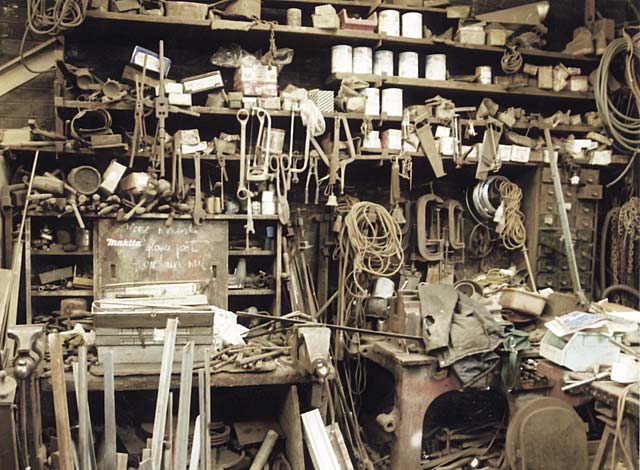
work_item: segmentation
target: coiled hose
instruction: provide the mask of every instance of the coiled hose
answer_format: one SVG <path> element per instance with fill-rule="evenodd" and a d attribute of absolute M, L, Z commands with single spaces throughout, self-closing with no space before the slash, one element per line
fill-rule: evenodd
<path fill-rule="evenodd" d="M 640 151 L 640 118 L 638 114 L 640 99 L 634 68 L 640 60 L 640 32 L 632 38 L 626 35 L 611 42 L 604 52 L 596 72 L 594 90 L 597 109 L 607 132 L 620 150 L 627 151 L 635 155 Z M 610 69 L 613 61 L 619 54 L 627 54 L 626 61 L 626 78 L 634 98 L 621 106 L 614 103 L 608 90 L 608 83 L 610 76 Z"/>

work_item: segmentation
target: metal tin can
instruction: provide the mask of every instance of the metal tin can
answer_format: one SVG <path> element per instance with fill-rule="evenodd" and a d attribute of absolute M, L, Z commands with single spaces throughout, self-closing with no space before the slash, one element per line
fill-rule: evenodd
<path fill-rule="evenodd" d="M 373 52 L 371 48 L 367 47 L 357 47 L 353 49 L 353 73 L 360 74 L 373 74 Z"/>
<path fill-rule="evenodd" d="M 410 38 L 422 38 L 423 26 L 423 20 L 422 13 L 416 12 L 407 12 L 402 15 L 402 36 Z"/>
<path fill-rule="evenodd" d="M 394 76 L 394 59 L 393 52 L 388 50 L 377 50 L 374 55 L 374 74 L 382 76 L 386 75 L 390 76 Z"/>
<path fill-rule="evenodd" d="M 425 75 L 425 79 L 445 81 L 446 79 L 446 54 L 432 54 L 426 56 Z"/>
<path fill-rule="evenodd" d="M 352 73 L 353 55 L 353 48 L 348 45 L 336 45 L 331 48 L 332 52 L 331 67 L 331 73 Z"/>
<path fill-rule="evenodd" d="M 399 65 L 398 69 L 399 71 L 398 76 L 406 78 L 419 78 L 419 57 L 417 52 L 403 52 L 399 54 Z"/>
<path fill-rule="evenodd" d="M 287 11 L 287 25 L 290 26 L 298 27 L 302 26 L 302 13 L 301 9 L 297 8 L 288 8 Z"/>

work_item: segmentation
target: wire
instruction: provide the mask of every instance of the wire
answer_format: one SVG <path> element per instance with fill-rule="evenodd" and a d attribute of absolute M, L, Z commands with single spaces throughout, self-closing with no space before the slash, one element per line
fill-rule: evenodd
<path fill-rule="evenodd" d="M 520 52 L 516 50 L 516 46 L 506 46 L 505 51 L 501 59 L 501 67 L 503 71 L 507 74 L 513 74 L 519 71 L 523 64 L 523 58 Z"/>
<path fill-rule="evenodd" d="M 597 109 L 609 136 L 613 138 L 618 147 L 622 150 L 628 151 L 635 154 L 640 151 L 640 117 L 638 117 L 638 105 L 634 105 L 631 99 L 627 105 L 628 109 L 624 110 L 616 106 L 612 99 L 608 89 L 611 65 L 615 57 L 621 54 L 629 53 L 626 62 L 627 68 L 634 68 L 633 62 L 640 59 L 640 32 L 632 38 L 626 34 L 624 38 L 615 39 L 607 46 L 596 71 L 594 89 L 594 93 Z M 627 70 L 626 75 L 633 95 L 638 91 L 633 70 Z"/>
<path fill-rule="evenodd" d="M 498 232 L 505 248 L 508 250 L 517 250 L 525 247 L 527 235 L 524 223 L 524 215 L 520 209 L 521 200 L 523 196 L 520 187 L 513 183 L 508 181 L 502 181 L 499 186 L 504 213 L 504 224 L 498 227 Z"/>
<path fill-rule="evenodd" d="M 27 0 L 27 18 L 24 33 L 21 40 L 19 56 L 22 64 L 29 72 L 37 74 L 43 73 L 52 70 L 37 70 L 31 69 L 25 60 L 24 53 L 24 49 L 27 37 L 31 33 L 41 36 L 45 35 L 54 36 L 59 36 L 80 25 L 84 22 L 89 3 L 89 0 Z"/>

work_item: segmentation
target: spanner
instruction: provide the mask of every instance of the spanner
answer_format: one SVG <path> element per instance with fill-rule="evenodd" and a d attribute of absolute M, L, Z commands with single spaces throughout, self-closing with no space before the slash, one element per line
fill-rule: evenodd
<path fill-rule="evenodd" d="M 241 125 L 240 146 L 240 169 L 238 189 L 236 195 L 239 200 L 246 200 L 249 196 L 249 192 L 246 186 L 246 167 L 247 163 L 246 146 L 246 128 L 249 117 L 249 112 L 243 108 L 237 111 L 236 118 Z"/>
<path fill-rule="evenodd" d="M 206 216 L 206 212 L 203 208 L 203 200 L 201 190 L 201 167 L 200 154 L 196 152 L 193 156 L 194 165 L 195 171 L 195 199 L 193 211 L 193 220 L 196 225 L 201 225 Z"/>

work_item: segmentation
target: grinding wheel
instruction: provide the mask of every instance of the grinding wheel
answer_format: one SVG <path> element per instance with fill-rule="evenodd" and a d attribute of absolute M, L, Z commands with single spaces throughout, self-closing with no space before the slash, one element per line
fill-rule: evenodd
<path fill-rule="evenodd" d="M 518 410 L 513 417 L 508 427 L 506 439 L 506 454 L 511 469 L 518 470 L 564 470 L 568 468 L 575 470 L 586 470 L 588 466 L 588 456 L 586 426 L 574 409 L 564 402 L 558 399 L 549 397 L 543 397 L 534 400 Z"/>

